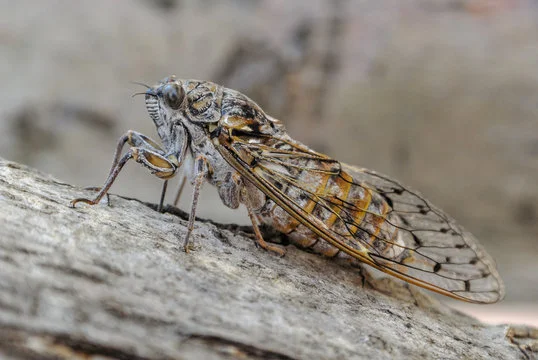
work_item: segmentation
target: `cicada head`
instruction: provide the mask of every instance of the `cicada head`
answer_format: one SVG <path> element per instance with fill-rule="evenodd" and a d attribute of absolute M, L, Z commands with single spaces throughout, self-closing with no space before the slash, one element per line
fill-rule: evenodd
<path fill-rule="evenodd" d="M 206 123 L 217 122 L 220 117 L 220 101 L 222 92 L 221 87 L 215 84 L 208 82 L 193 80 L 177 80 L 175 76 L 171 76 L 164 79 L 146 92 L 146 106 L 150 116 L 158 127 L 167 122 L 168 124 L 187 121 L 194 123 Z"/>

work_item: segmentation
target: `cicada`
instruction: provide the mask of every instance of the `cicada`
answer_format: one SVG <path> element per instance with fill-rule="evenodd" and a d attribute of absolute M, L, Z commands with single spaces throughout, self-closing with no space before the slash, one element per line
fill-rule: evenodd
<path fill-rule="evenodd" d="M 197 202 L 202 185 L 207 182 L 217 187 L 220 198 L 226 206 L 234 209 L 244 204 L 252 223 L 257 243 L 263 248 L 283 254 L 283 248 L 265 242 L 259 229 L 260 224 L 267 224 L 282 232 L 297 246 L 332 258 L 339 257 L 366 264 L 408 282 L 456 299 L 478 303 L 494 303 L 503 297 L 504 287 L 493 260 L 483 249 L 475 238 L 446 214 L 415 191 L 386 176 L 368 169 L 350 166 L 311 149 L 288 135 L 282 122 L 268 115 L 252 100 L 240 92 L 207 81 L 181 80 L 171 76 L 148 88 L 144 94 L 147 110 L 157 129 L 161 144 L 137 132 L 129 131 L 119 139 L 109 177 L 94 199 L 74 199 L 72 205 L 81 202 L 96 205 L 107 192 L 125 163 L 132 159 L 148 168 L 155 176 L 166 180 L 172 178 L 181 169 L 193 185 L 193 198 L 184 248 L 187 252 L 190 246 L 189 238 L 194 226 Z M 129 150 L 121 156 L 125 143 L 130 145 Z"/>

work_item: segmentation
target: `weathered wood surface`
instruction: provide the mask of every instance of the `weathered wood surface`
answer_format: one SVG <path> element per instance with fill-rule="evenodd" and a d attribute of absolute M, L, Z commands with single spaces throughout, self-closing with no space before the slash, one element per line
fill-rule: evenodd
<path fill-rule="evenodd" d="M 182 251 L 182 238 L 185 233 L 185 219 L 171 213 L 159 213 L 141 202 L 112 195 L 109 205 L 68 207 L 70 199 L 91 194 L 19 164 L 0 160 L 0 357 L 9 359 L 32 358 L 48 359 L 79 358 L 120 359 L 349 359 L 520 359 L 533 354 L 525 354 L 505 338 L 506 326 L 487 326 L 449 308 L 417 290 L 390 279 L 365 281 L 358 270 L 287 246 L 287 255 L 282 258 L 257 248 L 245 228 L 215 224 L 207 221 L 198 221 L 193 236 L 197 250 L 187 254 Z"/>

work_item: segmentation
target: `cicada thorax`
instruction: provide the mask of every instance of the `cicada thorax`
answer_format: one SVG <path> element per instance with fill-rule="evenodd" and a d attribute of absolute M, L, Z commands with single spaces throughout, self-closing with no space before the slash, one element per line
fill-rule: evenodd
<path fill-rule="evenodd" d="M 361 184 L 342 168 L 342 163 L 312 151 L 312 157 L 307 154 L 291 158 L 286 153 L 286 143 L 292 143 L 295 148 L 301 146 L 310 151 L 303 145 L 291 139 L 287 139 L 280 148 L 281 153 L 276 149 L 270 154 L 259 154 L 256 167 L 263 167 L 265 173 L 280 174 L 267 178 L 289 201 L 305 211 L 309 218 L 320 222 L 337 236 L 341 242 L 358 251 L 366 250 L 394 260 L 403 254 L 404 238 L 402 233 L 399 229 L 400 219 L 392 213 L 392 208 L 385 198 L 366 184 Z M 338 248 L 321 238 L 269 198 L 266 198 L 266 203 L 259 209 L 260 218 L 280 231 L 288 235 L 289 239 L 298 246 L 329 257 L 346 256 Z M 278 157 L 287 157 L 285 161 L 278 161 Z M 286 178 L 282 178 L 282 174 L 286 174 Z"/>

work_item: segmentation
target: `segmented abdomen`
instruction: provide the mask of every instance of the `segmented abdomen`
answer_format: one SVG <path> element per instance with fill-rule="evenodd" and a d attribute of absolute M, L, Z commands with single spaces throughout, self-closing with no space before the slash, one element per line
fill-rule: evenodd
<path fill-rule="evenodd" d="M 387 200 L 364 184 L 357 183 L 350 174 L 342 170 L 339 162 L 329 159 L 303 158 L 287 159 L 283 161 L 273 160 L 269 157 L 264 157 L 262 162 L 258 165 L 268 169 L 271 176 L 265 178 L 273 184 L 294 203 L 308 214 L 310 218 L 319 220 L 339 237 L 342 243 L 359 250 L 366 248 L 370 251 L 393 259 L 402 252 L 402 248 L 390 244 L 401 244 L 397 227 L 398 219 L 391 214 L 391 208 Z M 326 256 L 333 257 L 340 253 L 339 249 L 326 242 L 267 197 L 264 205 L 259 211 L 261 219 L 287 235 L 299 247 L 310 249 Z"/>

